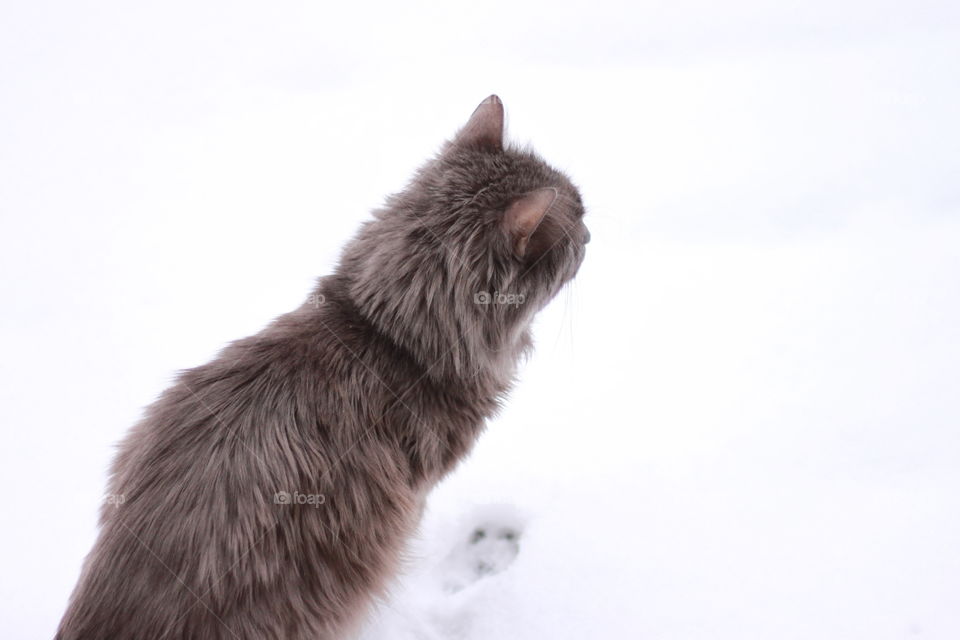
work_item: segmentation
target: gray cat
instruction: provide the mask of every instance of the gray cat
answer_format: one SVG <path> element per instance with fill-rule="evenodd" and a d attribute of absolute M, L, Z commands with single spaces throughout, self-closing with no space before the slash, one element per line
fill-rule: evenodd
<path fill-rule="evenodd" d="M 322 640 L 350 636 L 398 567 L 404 544 L 416 527 L 427 492 L 469 452 L 486 420 L 496 412 L 511 385 L 517 361 L 530 347 L 529 326 L 533 317 L 578 272 L 589 236 L 580 195 L 569 179 L 530 151 L 503 146 L 503 103 L 493 95 L 480 104 L 464 128 L 361 228 L 344 250 L 334 274 L 321 279 L 303 306 L 275 320 L 259 334 L 230 344 L 211 363 L 182 372 L 126 437 L 114 462 L 98 540 L 89 555 L 58 632 L 57 639 L 159 640 L 164 639 Z"/>

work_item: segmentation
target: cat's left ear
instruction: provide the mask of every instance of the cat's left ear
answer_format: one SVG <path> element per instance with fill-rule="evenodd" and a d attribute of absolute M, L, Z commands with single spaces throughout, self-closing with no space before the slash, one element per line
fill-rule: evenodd
<path fill-rule="evenodd" d="M 557 188 L 549 187 L 531 192 L 513 201 L 505 211 L 503 221 L 504 227 L 510 238 L 513 252 L 516 257 L 523 258 L 526 254 L 530 240 L 545 217 L 558 195 Z"/>
<path fill-rule="evenodd" d="M 493 151 L 502 151 L 503 147 L 504 114 L 503 103 L 497 95 L 491 95 L 478 106 L 467 123 L 456 136 L 454 143 L 463 146 L 471 146 Z"/>

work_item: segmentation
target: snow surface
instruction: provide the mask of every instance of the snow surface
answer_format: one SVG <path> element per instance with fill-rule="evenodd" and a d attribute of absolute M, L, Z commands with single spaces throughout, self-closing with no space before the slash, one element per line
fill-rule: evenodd
<path fill-rule="evenodd" d="M 615 3 L 600 1 L 579 7 L 555 3 L 397 4 L 338 9 L 306 3 L 23 3 L 5 8 L 1 22 L 0 295 L 0 473 L 8 497 L 0 530 L 0 638 L 51 638 L 92 540 L 112 447 L 178 369 L 204 363 L 227 340 L 249 334 L 299 302 L 358 224 L 492 91 L 505 99 L 511 131 L 571 174 L 583 189 L 593 239 L 581 274 L 537 322 L 538 347 L 503 414 L 493 421 L 471 457 L 434 493 L 404 574 L 365 632 L 365 639 L 483 638 L 824 639 L 960 638 L 960 186 L 959 8 L 949 2 Z"/>

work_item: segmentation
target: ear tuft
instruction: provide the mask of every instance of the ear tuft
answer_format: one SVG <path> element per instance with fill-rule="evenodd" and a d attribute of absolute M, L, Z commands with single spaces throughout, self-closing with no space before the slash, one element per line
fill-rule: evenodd
<path fill-rule="evenodd" d="M 497 95 L 491 95 L 478 106 L 467 123 L 456 136 L 455 143 L 464 146 L 474 146 L 493 151 L 501 151 L 503 146 L 504 112 L 503 103 Z"/>
<path fill-rule="evenodd" d="M 557 197 L 558 193 L 557 188 L 547 187 L 529 193 L 512 202 L 505 211 L 503 223 L 506 230 L 510 237 L 514 254 L 519 258 L 523 258 L 526 253 L 528 244 L 531 237 L 537 229 Z"/>

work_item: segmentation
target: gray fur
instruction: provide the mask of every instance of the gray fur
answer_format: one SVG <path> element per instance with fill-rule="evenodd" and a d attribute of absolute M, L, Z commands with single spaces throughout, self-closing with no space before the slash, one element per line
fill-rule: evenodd
<path fill-rule="evenodd" d="M 114 463 L 99 536 L 87 560 L 56 637 L 61 640 L 252 639 L 320 640 L 349 637 L 397 568 L 405 541 L 415 529 L 427 491 L 469 453 L 487 418 L 494 414 L 511 385 L 515 363 L 530 348 L 529 321 L 579 269 L 587 238 L 580 195 L 567 178 L 529 151 L 502 146 L 502 103 L 493 95 L 484 101 L 461 132 L 367 223 L 345 248 L 335 273 L 323 279 L 301 307 L 277 319 L 257 335 L 231 343 L 210 363 L 181 373 L 125 438 Z M 524 210 L 524 196 L 549 186 L 559 194 L 545 212 L 526 208 L 526 238 L 504 218 L 510 204 Z"/>

